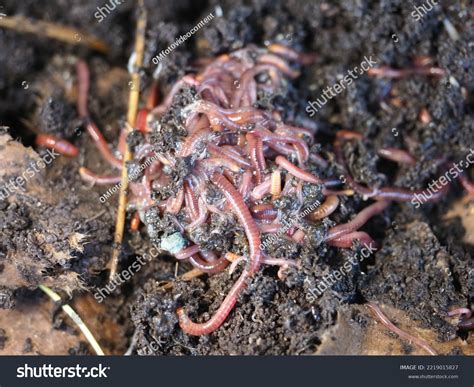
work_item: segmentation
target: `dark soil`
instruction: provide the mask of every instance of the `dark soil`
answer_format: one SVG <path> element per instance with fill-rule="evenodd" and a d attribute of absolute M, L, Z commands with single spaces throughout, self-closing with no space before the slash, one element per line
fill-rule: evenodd
<path fill-rule="evenodd" d="M 150 59 L 210 13 L 224 12 L 167 57 L 159 78 L 162 96 L 177 79 L 192 69 L 195 58 L 225 53 L 252 44 L 283 43 L 301 51 L 318 53 L 317 63 L 303 69 L 302 76 L 275 95 L 260 95 L 259 107 L 278 107 L 287 123 L 318 128 L 319 148 L 329 163 L 327 170 L 312 166 L 322 176 L 340 176 L 344 171 L 334 158 L 333 142 L 336 131 L 343 128 L 363 133 L 365 140 L 348 143 L 344 150 L 350 172 L 357 181 L 372 186 L 396 186 L 423 188 L 440 173 L 433 165 L 444 156 L 450 163 L 464 159 L 474 143 L 474 67 L 472 6 L 468 0 L 436 7 L 417 22 L 411 15 L 415 5 L 400 1 L 347 1 L 336 4 L 320 1 L 288 1 L 270 0 L 236 1 L 146 0 L 149 22 L 143 79 L 145 91 L 155 68 Z M 123 327 L 128 343 L 116 351 L 124 353 L 129 345 L 133 353 L 175 355 L 247 354 L 252 355 L 310 354 L 317 350 L 323 334 L 337 322 L 339 310 L 347 304 L 384 303 L 405 311 L 412 319 L 436 333 L 440 341 L 450 341 L 459 334 L 445 313 L 453 307 L 470 307 L 474 299 L 474 276 L 473 247 L 461 242 L 466 232 L 459 219 L 444 221 L 443 214 L 464 194 L 457 181 L 442 201 L 416 209 L 409 203 L 395 204 L 363 227 L 382 247 L 364 262 L 353 265 L 350 273 L 317 298 L 313 291 L 326 275 L 361 256 L 361 245 L 345 250 L 320 243 L 330 226 L 348 221 L 367 204 L 360 195 L 343 198 L 336 214 L 316 224 L 306 224 L 308 240 L 303 246 L 280 240 L 269 244 L 267 253 L 301 261 L 301 268 L 289 269 L 284 280 L 278 280 L 276 268 L 266 266 L 254 277 L 223 326 L 209 336 L 187 337 L 177 325 L 176 307 L 185 305 L 192 319 L 205 322 L 218 307 L 241 271 L 197 278 L 189 282 L 176 280 L 171 290 L 162 290 L 163 282 L 175 279 L 176 263 L 167 255 L 148 262 L 130 281 L 104 300 L 110 319 Z M 120 5 L 100 23 L 94 18 L 97 2 L 48 0 L 48 13 L 41 1 L 4 1 L 4 14 L 21 15 L 71 26 L 105 39 L 112 49 L 106 56 L 34 35 L 22 34 L 0 28 L 0 119 L 0 126 L 7 126 L 9 135 L 26 146 L 32 146 L 35 132 L 42 131 L 70 140 L 82 150 L 77 159 L 58 158 L 25 188 L 0 203 L 0 308 L 14 308 L 16 292 L 43 284 L 70 294 L 106 285 L 106 265 L 111 252 L 117 196 L 102 204 L 98 199 L 108 188 L 87 186 L 76 173 L 81 165 L 101 173 L 111 173 L 80 126 L 75 108 L 74 67 L 77 57 L 88 61 L 91 71 L 90 111 L 111 144 L 117 146 L 118 134 L 126 113 L 129 87 L 126 66 L 132 48 L 135 14 L 132 1 Z M 364 75 L 328 103 L 311 120 L 305 111 L 306 103 L 319 97 L 326 88 L 371 54 L 379 64 L 400 68 L 409 67 L 416 55 L 430 55 L 436 65 L 448 71 L 446 78 L 414 77 L 393 81 Z M 172 221 L 150 209 L 140 232 L 126 234 L 120 268 L 126 268 L 175 230 Z M 216 216 L 210 224 L 197 230 L 193 238 L 210 249 L 244 254 L 248 248 L 244 231 L 229 218 Z M 179 131 L 179 110 L 195 98 L 193 89 L 182 90 L 155 130 L 152 142 L 170 150 L 186 133 Z M 0 151 L 1 179 L 5 182 L 16 175 L 32 156 L 23 149 L 12 149 L 6 134 Z M 376 156 L 380 147 L 407 148 L 418 160 L 416 165 L 399 167 Z M 154 194 L 157 199 L 167 198 L 180 188 L 193 159 L 171 172 L 173 184 Z M 294 197 L 282 198 L 277 205 L 290 219 L 296 210 Z M 304 187 L 305 207 L 322 198 L 320 192 L 309 186 Z M 454 43 L 443 25 L 449 19 L 461 37 Z M 417 117 L 424 107 L 431 113 L 432 123 L 424 126 Z M 191 269 L 186 264 L 179 264 L 177 275 Z M 69 353 L 86 353 L 79 345 Z M 0 347 L 6 341 L 0 328 Z M 141 139 L 128 138 L 132 146 Z"/>

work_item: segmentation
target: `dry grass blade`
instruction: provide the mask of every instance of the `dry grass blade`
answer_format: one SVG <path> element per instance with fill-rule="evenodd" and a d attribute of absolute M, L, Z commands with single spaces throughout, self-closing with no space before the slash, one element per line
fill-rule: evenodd
<path fill-rule="evenodd" d="M 83 32 L 74 28 L 68 27 L 45 21 L 34 20 L 20 16 L 0 17 L 0 27 L 11 29 L 19 32 L 35 34 L 40 36 L 44 36 L 68 43 L 78 45 L 82 45 L 87 46 L 91 49 L 104 53 L 106 53 L 109 49 L 106 43 L 92 35 Z"/>
<path fill-rule="evenodd" d="M 139 71 L 143 64 L 143 60 L 145 44 L 145 36 L 147 19 L 147 15 L 142 0 L 139 3 L 139 14 L 137 24 L 135 46 L 134 52 L 135 56 L 134 70 L 132 74 L 131 87 L 129 98 L 129 105 L 127 117 L 127 132 L 132 131 L 135 124 L 138 109 L 140 85 L 140 76 Z M 123 160 L 120 192 L 119 201 L 114 239 L 114 248 L 111 262 L 109 280 L 113 278 L 117 271 L 118 264 L 121 248 L 120 248 L 123 238 L 125 223 L 127 199 L 128 181 L 126 162 L 132 160 L 132 153 L 126 143 Z"/>
<path fill-rule="evenodd" d="M 89 329 L 85 324 L 80 317 L 74 310 L 71 306 L 66 304 L 62 306 L 63 311 L 72 319 L 79 328 L 89 342 L 98 356 L 104 356 L 105 354 Z M 39 288 L 46 294 L 55 302 L 61 302 L 61 297 L 56 293 L 49 288 L 43 285 L 40 285 Z"/>

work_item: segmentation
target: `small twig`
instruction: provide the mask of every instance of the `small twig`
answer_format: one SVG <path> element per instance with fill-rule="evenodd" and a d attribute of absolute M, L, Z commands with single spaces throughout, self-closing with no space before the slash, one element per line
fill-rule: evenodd
<path fill-rule="evenodd" d="M 63 311 L 73 320 L 82 332 L 91 345 L 95 351 L 98 356 L 104 356 L 105 354 L 89 329 L 85 324 L 80 317 L 73 309 L 70 305 L 66 304 L 62 306 Z M 61 297 L 56 293 L 48 287 L 43 285 L 39 285 L 39 288 L 47 295 L 56 303 L 61 301 Z"/>
<path fill-rule="evenodd" d="M 92 35 L 83 32 L 74 28 L 68 27 L 45 21 L 38 20 L 34 20 L 21 16 L 9 16 L 0 18 L 0 27 L 11 29 L 19 32 L 35 34 L 58 40 L 64 42 L 77 45 L 83 45 L 87 46 L 91 49 L 104 53 L 105 53 L 110 49 L 106 43 Z"/>
<path fill-rule="evenodd" d="M 127 119 L 127 134 L 133 131 L 138 110 L 140 83 L 140 76 L 139 71 L 143 64 L 144 51 L 145 45 L 145 37 L 147 18 L 146 11 L 142 0 L 139 3 L 139 14 L 137 24 L 135 46 L 134 53 L 135 61 L 131 81 L 131 88 L 129 96 L 129 105 Z M 109 280 L 115 277 L 117 270 L 123 237 L 125 225 L 127 199 L 128 181 L 128 177 L 126 163 L 132 159 L 132 153 L 126 143 L 122 164 L 122 168 L 121 183 L 119 201 L 114 239 L 114 246 L 111 263 Z"/>

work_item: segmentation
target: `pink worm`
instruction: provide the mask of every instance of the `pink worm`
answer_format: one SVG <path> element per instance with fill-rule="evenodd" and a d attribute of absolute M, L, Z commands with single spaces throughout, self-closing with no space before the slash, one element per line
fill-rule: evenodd
<path fill-rule="evenodd" d="M 432 355 L 437 355 L 437 352 L 423 339 L 415 337 L 403 331 L 397 327 L 386 317 L 378 306 L 373 303 L 370 303 L 366 305 L 376 316 L 385 327 L 399 336 L 405 339 L 414 343 L 425 350 Z"/>
<path fill-rule="evenodd" d="M 250 258 L 248 268 L 244 270 L 240 277 L 231 289 L 221 305 L 211 319 L 204 323 L 195 323 L 191 321 L 182 308 L 178 308 L 177 312 L 181 329 L 188 334 L 193 335 L 205 335 L 212 332 L 221 326 L 235 305 L 242 289 L 246 287 L 246 282 L 260 267 L 262 259 L 260 247 L 261 242 L 259 231 L 241 195 L 223 175 L 217 172 L 212 174 L 210 181 L 217 186 L 223 193 L 236 215 L 240 222 L 243 226 L 249 242 Z"/>
<path fill-rule="evenodd" d="M 304 181 L 315 184 L 321 183 L 321 180 L 316 176 L 296 166 L 285 158 L 286 157 L 279 155 L 281 156 L 277 156 L 275 160 L 276 164 L 287 170 L 290 174 Z"/>
<path fill-rule="evenodd" d="M 336 226 L 330 229 L 327 236 L 325 240 L 327 242 L 338 238 L 345 234 L 353 232 L 357 230 L 365 224 L 370 218 L 386 209 L 390 203 L 386 201 L 379 201 L 374 203 L 367 207 L 356 215 L 350 222 Z"/>
<path fill-rule="evenodd" d="M 401 149 L 393 148 L 382 148 L 377 151 L 380 156 L 390 160 L 411 165 L 417 164 L 416 163 L 416 159 L 407 151 Z"/>

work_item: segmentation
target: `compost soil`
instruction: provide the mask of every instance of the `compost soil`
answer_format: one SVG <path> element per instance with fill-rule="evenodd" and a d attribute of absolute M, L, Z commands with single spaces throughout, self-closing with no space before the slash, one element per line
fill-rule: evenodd
<path fill-rule="evenodd" d="M 147 0 L 148 21 L 143 90 L 149 86 L 154 67 L 150 59 L 212 12 L 217 18 L 167 56 L 159 77 L 162 96 L 179 77 L 194 69 L 196 58 L 226 53 L 253 44 L 261 47 L 271 42 L 286 44 L 299 51 L 317 53 L 316 63 L 302 69 L 302 76 L 276 95 L 259 98 L 260 107 L 271 106 L 280 110 L 285 121 L 318 128 L 317 141 L 329 162 L 326 176 L 339 176 L 344 172 L 335 159 L 332 145 L 337 129 L 348 129 L 362 133 L 365 139 L 343 148 L 351 174 L 361 183 L 423 188 L 440 173 L 433 166 L 442 156 L 451 162 L 463 160 L 474 143 L 473 111 L 474 71 L 472 6 L 468 0 L 437 6 L 418 21 L 411 15 L 415 4 L 395 0 L 338 2 L 261 0 L 245 1 Z M 283 279 L 278 278 L 276 268 L 264 267 L 252 280 L 223 326 L 208 336 L 194 337 L 184 334 L 177 325 L 176 308 L 184 305 L 192 318 L 204 322 L 216 310 L 239 275 L 239 270 L 183 281 L 174 279 L 191 268 L 163 255 L 149 262 L 127 283 L 115 290 L 104 302 L 104 318 L 121 327 L 123 337 L 98 340 L 118 354 L 128 350 L 137 354 L 186 355 L 242 354 L 255 355 L 309 354 L 316 352 L 325 332 L 336 324 L 341 309 L 354 304 L 383 303 L 404 311 L 410 318 L 436 333 L 438 341 L 451 341 L 460 334 L 446 313 L 451 307 L 472 305 L 474 278 L 473 247 L 462 242 L 466 232 L 459 218 L 444 220 L 443 215 L 464 193 L 456 181 L 445 198 L 435 204 L 426 204 L 417 210 L 409 203 L 393 203 L 387 211 L 371 220 L 364 228 L 382 247 L 368 259 L 353 266 L 351 272 L 318 297 L 310 297 L 325 276 L 353 257 L 360 258 L 361 246 L 341 250 L 320 243 L 329 226 L 346 222 L 368 204 L 358 195 L 343 199 L 337 214 L 306 231 L 312 236 L 306 245 L 269 243 L 269 252 L 301 261 L 301 268 L 290 268 Z M 83 150 L 77 159 L 58 158 L 23 190 L 0 205 L 0 308 L 15 308 L 27 298 L 39 301 L 43 296 L 33 289 L 44 283 L 65 295 L 79 295 L 106 286 L 106 268 L 112 245 L 117 196 L 102 204 L 99 199 L 108 188 L 87 186 L 79 177 L 78 168 L 84 165 L 97 172 L 110 173 L 81 127 L 75 108 L 74 64 L 78 57 L 88 61 L 92 76 L 89 109 L 110 143 L 116 146 L 120 128 L 125 119 L 129 86 L 126 66 L 132 47 L 136 12 L 132 1 L 121 4 L 100 23 L 94 18 L 97 2 L 58 0 L 45 2 L 5 0 L 3 12 L 68 25 L 104 39 L 111 46 L 108 55 L 94 53 L 85 48 L 0 28 L 0 124 L 6 127 L 0 150 L 4 181 L 17 175 L 28 162 L 45 151 L 37 148 L 35 156 L 21 146 L 32 146 L 36 130 L 68 139 Z M 305 112 L 306 102 L 320 97 L 323 89 L 334 83 L 371 54 L 381 64 L 403 69 L 412 65 L 414 56 L 427 55 L 449 74 L 445 78 L 410 77 L 395 81 L 363 76 L 329 102 L 311 120 Z M 146 223 L 137 233 L 127 232 L 120 267 L 125 269 L 164 235 L 174 232 L 170 223 L 149 211 Z M 194 239 L 217 250 L 245 253 L 247 245 L 243 231 L 226 217 L 214 218 L 210 225 L 197 230 Z M 191 90 L 181 91 L 152 141 L 171 147 L 180 134 L 172 124 L 181 107 L 194 97 Z M 377 150 L 382 147 L 406 148 L 418 160 L 415 166 L 401 166 L 378 159 Z M 318 200 L 320 193 L 305 187 L 305 204 Z M 427 126 L 417 119 L 422 108 L 429 111 L 433 119 Z M 454 42 L 444 27 L 447 19 L 460 34 Z M 154 194 L 159 198 L 171 196 L 179 185 Z M 174 172 L 177 185 L 186 171 L 185 164 Z M 279 209 L 291 211 L 292 200 L 283 198 Z M 0 322 L 0 347 L 9 341 Z M 351 322 L 363 326 L 372 315 L 355 318 Z M 172 289 L 162 289 L 165 281 L 173 281 Z M 83 353 L 83 347 L 69 351 Z"/>

